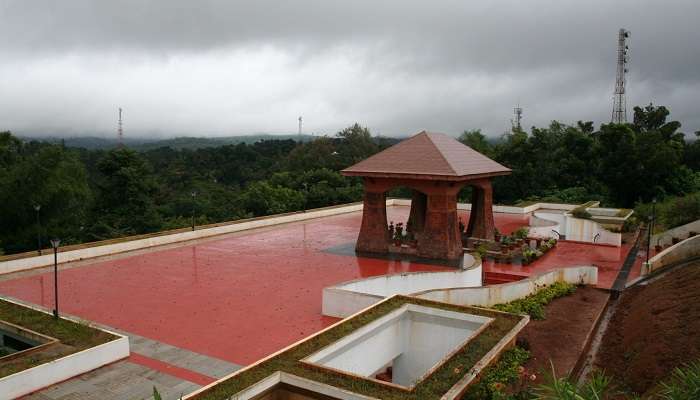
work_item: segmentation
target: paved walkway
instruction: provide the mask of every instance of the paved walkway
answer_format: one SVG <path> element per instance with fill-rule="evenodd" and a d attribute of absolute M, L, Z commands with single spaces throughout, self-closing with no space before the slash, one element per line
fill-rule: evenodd
<path fill-rule="evenodd" d="M 111 364 L 36 392 L 22 398 L 28 400 L 131 400 L 152 399 L 154 386 L 164 399 L 175 400 L 199 388 L 240 369 L 241 366 L 176 347 L 100 324 L 94 324 L 99 327 L 128 336 L 131 354 L 128 358 Z"/>

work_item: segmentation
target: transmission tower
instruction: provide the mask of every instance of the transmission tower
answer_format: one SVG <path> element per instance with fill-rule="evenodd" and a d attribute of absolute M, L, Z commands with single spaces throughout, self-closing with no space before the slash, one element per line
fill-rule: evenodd
<path fill-rule="evenodd" d="M 630 36 L 630 32 L 624 29 L 620 29 L 618 36 L 618 46 L 617 63 L 616 80 L 611 123 L 627 123 L 626 104 L 626 75 L 628 71 L 627 65 L 629 61 L 628 54 L 628 48 L 627 41 Z"/>
<path fill-rule="evenodd" d="M 299 116 L 298 119 L 298 134 L 301 138 L 302 132 L 302 116 Z"/>
<path fill-rule="evenodd" d="M 523 111 L 522 107 L 518 106 L 514 108 L 514 115 L 515 119 L 512 123 L 514 129 L 520 131 L 521 129 L 521 124 Z"/>
<path fill-rule="evenodd" d="M 123 147 L 123 134 L 122 113 L 122 109 L 120 106 L 118 116 L 118 143 L 119 147 Z"/>

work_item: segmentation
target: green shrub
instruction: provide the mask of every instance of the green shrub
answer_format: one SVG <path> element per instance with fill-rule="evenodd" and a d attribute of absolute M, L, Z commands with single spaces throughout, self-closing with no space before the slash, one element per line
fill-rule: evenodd
<path fill-rule="evenodd" d="M 655 232 L 661 232 L 700 219 L 700 192 L 696 192 L 682 197 L 669 197 L 657 203 L 655 207 L 656 219 L 655 225 L 656 227 Z M 652 213 L 653 208 L 651 203 L 645 203 L 643 204 L 637 204 L 635 208 L 635 214 L 640 221 L 647 222 Z"/>
<path fill-rule="evenodd" d="M 557 378 L 554 372 L 554 368 L 552 365 L 552 372 L 548 377 L 547 382 L 537 387 L 534 398 L 542 400 L 611 400 L 624 398 L 614 388 L 611 378 L 599 371 L 594 371 L 591 376 L 585 384 L 578 386 L 567 377 Z"/>
<path fill-rule="evenodd" d="M 573 210 L 572 210 L 571 214 L 575 217 L 577 218 L 584 219 L 590 219 L 593 217 L 592 216 L 586 209 L 582 208 L 578 208 Z"/>
<path fill-rule="evenodd" d="M 525 239 L 527 238 L 529 233 L 529 229 L 525 227 L 522 227 L 513 232 L 513 236 L 517 239 Z"/>
<path fill-rule="evenodd" d="M 517 382 L 520 376 L 519 367 L 527 361 L 530 357 L 530 352 L 519 347 L 515 347 L 503 353 L 500 359 L 497 363 L 483 371 L 479 382 L 471 386 L 463 398 L 467 400 L 504 399 L 513 398 L 504 392 L 507 386 Z"/>
<path fill-rule="evenodd" d="M 680 368 L 674 369 L 668 382 L 662 383 L 662 389 L 658 397 L 667 400 L 693 400 L 700 399 L 700 360 Z"/>
<path fill-rule="evenodd" d="M 575 285 L 565 282 L 556 282 L 539 290 L 535 293 L 527 296 L 527 297 L 503 304 L 498 304 L 492 307 L 498 310 L 518 314 L 528 314 L 534 319 L 545 319 L 544 306 L 556 298 L 565 296 L 574 293 L 576 289 Z"/>

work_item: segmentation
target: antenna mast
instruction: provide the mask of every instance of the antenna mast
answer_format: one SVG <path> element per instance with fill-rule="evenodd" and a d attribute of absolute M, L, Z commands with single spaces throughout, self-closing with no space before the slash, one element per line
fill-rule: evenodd
<path fill-rule="evenodd" d="M 119 110 L 118 121 L 118 143 L 119 147 L 123 147 L 123 133 L 122 114 L 122 109 L 120 106 Z"/>
<path fill-rule="evenodd" d="M 302 116 L 299 116 L 298 119 L 298 134 L 301 138 L 302 132 Z"/>
<path fill-rule="evenodd" d="M 522 106 L 521 108 L 519 104 L 518 106 L 514 108 L 515 121 L 513 123 L 513 128 L 519 131 L 521 130 L 521 123 L 523 111 Z"/>
<path fill-rule="evenodd" d="M 624 29 L 620 29 L 618 36 L 618 45 L 617 64 L 616 81 L 612 114 L 611 122 L 619 124 L 627 122 L 626 107 L 626 99 L 625 95 L 626 91 L 626 75 L 628 72 L 627 65 L 629 61 L 627 40 L 630 36 L 630 32 Z"/>

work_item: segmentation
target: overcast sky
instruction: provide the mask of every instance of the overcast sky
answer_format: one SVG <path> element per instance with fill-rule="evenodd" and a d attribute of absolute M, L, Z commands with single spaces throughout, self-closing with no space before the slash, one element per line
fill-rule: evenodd
<path fill-rule="evenodd" d="M 298 116 L 303 115 L 305 133 L 331 134 L 356 121 L 381 135 L 404 136 L 425 129 L 455 134 L 465 129 L 480 128 L 491 137 L 508 130 L 514 106 L 519 103 L 524 109 L 524 126 L 544 126 L 554 119 L 571 123 L 579 120 L 610 121 L 618 28 L 631 30 L 628 107 L 651 102 L 669 107 L 685 133 L 700 130 L 700 37 L 698 0 L 470 1 L 345 0 L 211 1 L 172 0 L 152 1 L 0 0 L 0 129 L 26 135 L 115 136 L 118 106 L 124 108 L 125 136 L 222 136 L 252 133 L 296 133 Z"/>

